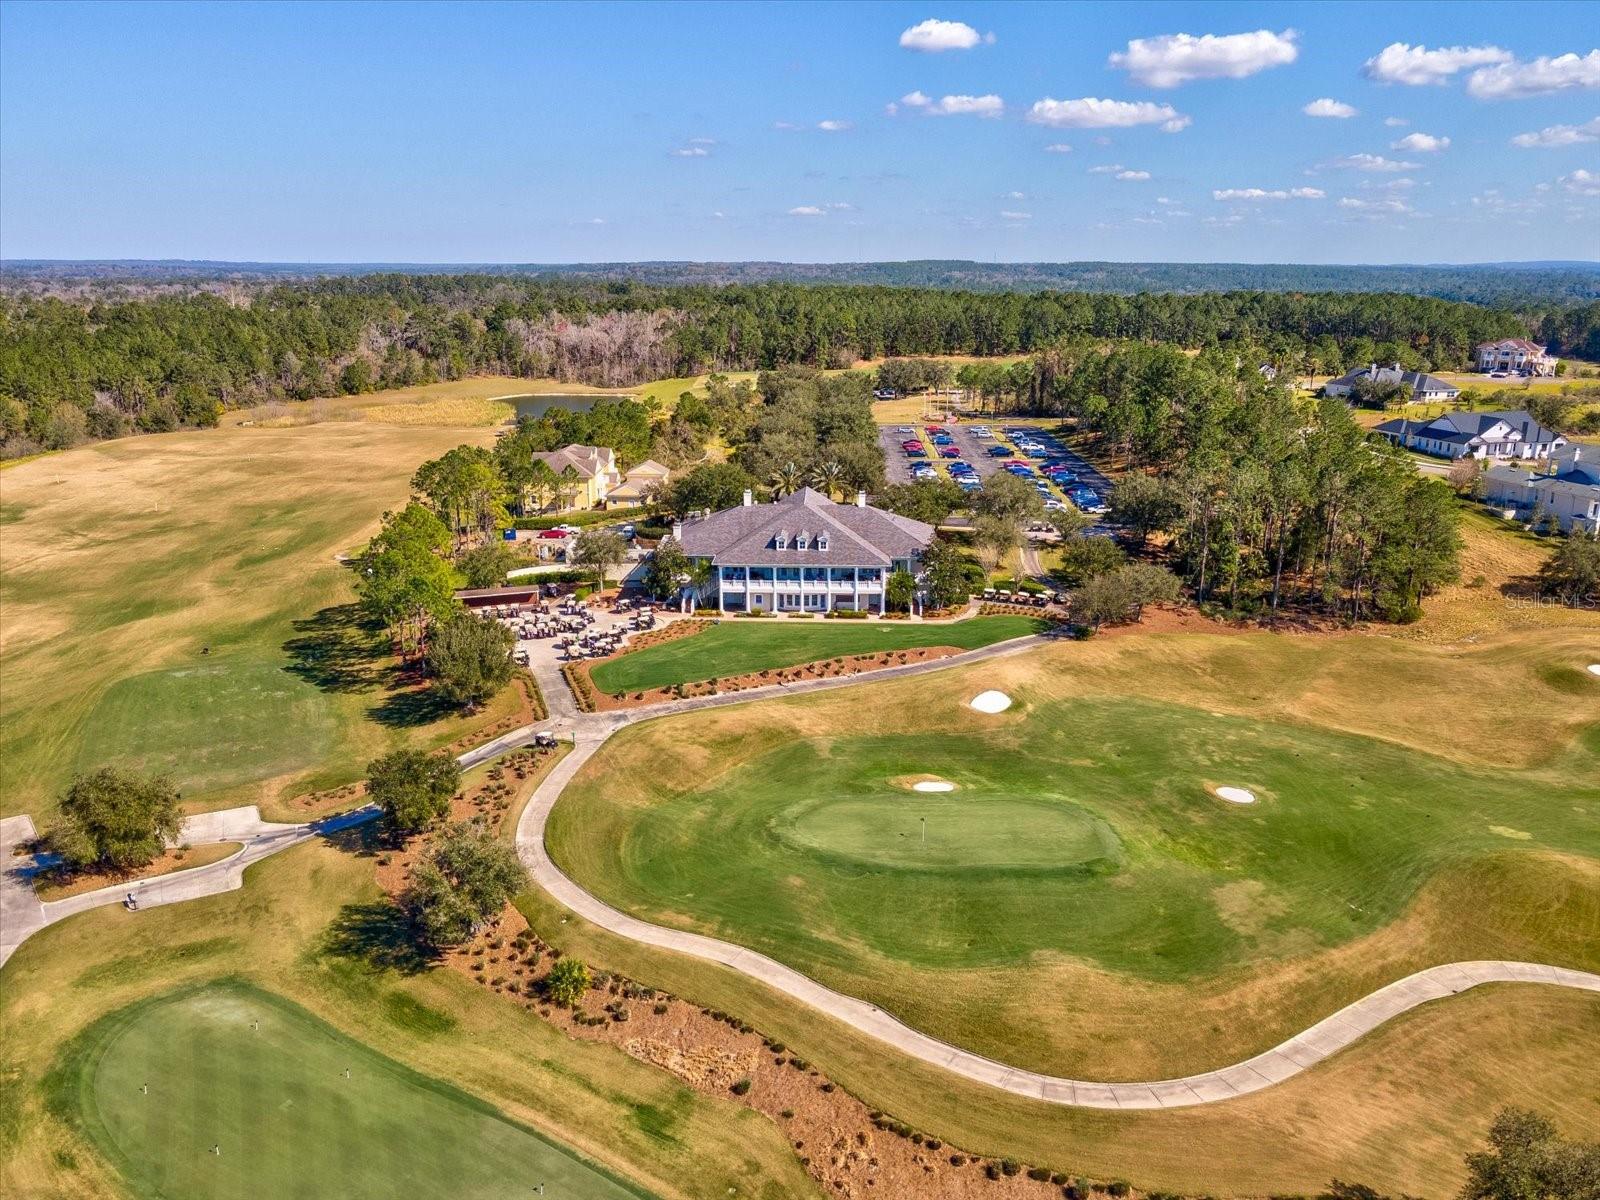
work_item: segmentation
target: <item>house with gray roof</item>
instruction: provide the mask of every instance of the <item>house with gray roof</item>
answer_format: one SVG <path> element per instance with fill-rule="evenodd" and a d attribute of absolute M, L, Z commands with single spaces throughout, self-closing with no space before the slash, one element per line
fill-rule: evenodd
<path fill-rule="evenodd" d="M 1329 397 L 1346 398 L 1360 395 L 1363 388 L 1398 388 L 1400 402 L 1428 402 L 1451 401 L 1459 396 L 1461 390 L 1434 375 L 1423 372 L 1403 370 L 1398 363 L 1385 367 L 1374 363 L 1365 368 L 1352 370 L 1324 384 L 1323 393 Z"/>
<path fill-rule="evenodd" d="M 883 613 L 886 579 L 897 570 L 918 575 L 922 556 L 936 535 L 933 526 L 867 505 L 865 492 L 858 493 L 854 504 L 841 504 L 810 488 L 802 488 L 771 503 L 757 504 L 746 490 L 742 505 L 675 524 L 671 535 L 691 562 L 709 564 L 711 577 L 702 589 L 686 584 L 679 597 L 684 606 L 715 607 L 726 612 L 760 611 L 825 613 L 836 609 Z"/>
<path fill-rule="evenodd" d="M 1505 410 L 1490 412 L 1461 411 L 1445 413 L 1428 421 L 1394 419 L 1378 425 L 1373 431 L 1406 448 L 1448 459 L 1473 458 L 1544 460 L 1568 444 L 1566 438 L 1541 424 L 1526 410 Z"/>
<path fill-rule="evenodd" d="M 1554 455 L 1544 473 L 1534 473 L 1511 466 L 1494 466 L 1483 474 L 1485 502 L 1519 519 L 1532 520 L 1535 514 L 1554 518 L 1564 532 L 1600 533 L 1600 454 L 1593 447 L 1568 445 Z"/>

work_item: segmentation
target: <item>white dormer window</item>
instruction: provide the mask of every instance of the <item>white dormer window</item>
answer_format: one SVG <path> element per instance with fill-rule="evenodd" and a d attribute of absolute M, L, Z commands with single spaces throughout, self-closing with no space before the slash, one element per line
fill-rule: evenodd
<path fill-rule="evenodd" d="M 804 551 L 808 549 L 809 535 L 802 531 L 796 538 L 795 548 L 799 551 Z"/>
<path fill-rule="evenodd" d="M 784 550 L 788 548 L 788 535 L 786 531 L 780 531 L 775 538 L 775 549 L 780 550 Z"/>
<path fill-rule="evenodd" d="M 829 548 L 829 536 L 825 533 L 818 533 L 816 540 L 816 548 L 820 551 L 827 551 Z"/>

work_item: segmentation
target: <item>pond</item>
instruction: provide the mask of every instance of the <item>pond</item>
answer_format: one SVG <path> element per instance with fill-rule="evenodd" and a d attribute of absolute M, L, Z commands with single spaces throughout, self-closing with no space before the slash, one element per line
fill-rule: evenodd
<path fill-rule="evenodd" d="M 508 396 L 500 398 L 513 406 L 517 418 L 542 416 L 553 409 L 559 408 L 575 412 L 589 411 L 597 401 L 605 399 L 633 399 L 631 396 L 597 393 L 581 394 L 541 393 Z"/>

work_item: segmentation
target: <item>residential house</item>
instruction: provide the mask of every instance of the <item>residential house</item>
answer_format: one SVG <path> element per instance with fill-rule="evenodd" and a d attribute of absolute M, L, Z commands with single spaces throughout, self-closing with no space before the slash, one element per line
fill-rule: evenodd
<path fill-rule="evenodd" d="M 1566 438 L 1542 425 L 1525 410 L 1478 412 L 1460 410 L 1446 413 L 1427 421 L 1395 419 L 1379 424 L 1373 431 L 1404 447 L 1437 457 L 1457 459 L 1466 457 L 1504 459 L 1543 460 L 1568 443 Z"/>
<path fill-rule="evenodd" d="M 763 611 L 819 613 L 836 610 L 884 611 L 886 577 L 900 569 L 918 575 L 922 556 L 936 535 L 933 526 L 867 505 L 865 492 L 858 493 L 854 504 L 839 504 L 811 488 L 803 488 L 772 503 L 757 504 L 746 490 L 743 505 L 673 525 L 672 536 L 692 562 L 710 564 L 711 577 L 703 588 L 685 587 L 680 599 L 684 606 L 711 606 L 726 612 Z"/>
<path fill-rule="evenodd" d="M 669 468 L 653 460 L 645 460 L 629 470 L 618 485 L 611 490 L 607 498 L 608 503 L 620 505 L 635 505 L 645 503 L 653 493 L 665 487 L 670 480 L 671 472 Z"/>
<path fill-rule="evenodd" d="M 1483 482 L 1486 502 L 1526 520 L 1536 512 L 1555 517 L 1563 531 L 1600 532 L 1600 453 L 1593 446 L 1565 445 L 1552 456 L 1544 473 L 1533 473 L 1510 466 L 1494 466 L 1484 473 Z"/>
<path fill-rule="evenodd" d="M 1546 353 L 1546 347 L 1521 338 L 1507 338 L 1479 344 L 1475 350 L 1475 365 L 1479 372 L 1513 374 L 1527 376 L 1553 376 L 1558 359 Z"/>
<path fill-rule="evenodd" d="M 1385 367 L 1374 363 L 1365 368 L 1352 370 L 1324 385 L 1323 391 L 1325 395 L 1338 398 L 1348 398 L 1358 393 L 1358 387 L 1364 383 L 1373 387 L 1399 387 L 1403 393 L 1397 398 L 1403 402 L 1427 402 L 1452 401 L 1459 396 L 1461 390 L 1430 374 L 1402 369 L 1398 363 Z"/>
<path fill-rule="evenodd" d="M 561 511 L 596 508 L 605 503 L 622 480 L 613 451 L 609 448 L 572 444 L 553 451 L 532 454 L 533 460 L 543 460 L 557 476 L 562 477 L 569 467 L 577 478 L 570 480 L 570 489 L 557 498 L 557 505 Z"/>

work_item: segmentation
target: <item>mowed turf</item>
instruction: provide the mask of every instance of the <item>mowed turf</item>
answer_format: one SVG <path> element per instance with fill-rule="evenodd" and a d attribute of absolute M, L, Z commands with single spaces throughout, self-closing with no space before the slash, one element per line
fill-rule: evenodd
<path fill-rule="evenodd" d="M 546 1194 L 608 1200 L 637 1200 L 648 1195 L 466 1094 L 374 1052 L 289 1002 L 244 984 L 218 983 L 131 1006 L 96 1025 L 77 1045 L 66 1087 L 87 1133 L 140 1197 L 340 1196 L 349 1200 L 388 1197 L 525 1197 L 542 1183 Z"/>
<path fill-rule="evenodd" d="M 1500 956 L 1600 968 L 1600 725 L 1584 724 L 1570 664 L 1591 650 L 1551 639 L 1475 647 L 1471 656 L 1375 638 L 1177 637 L 1060 644 L 1035 655 L 858 689 L 650 722 L 620 733 L 581 773 L 554 809 L 546 838 L 558 864 L 601 897 L 636 914 L 759 949 L 847 993 L 865 997 L 929 1032 L 1021 1066 L 1091 1077 L 1153 1078 L 1221 1065 L 1271 1045 L 1381 984 L 1433 962 Z M 974 714 L 965 701 L 992 685 L 1018 701 L 998 718 Z M 956 791 L 925 795 L 907 790 L 908 776 L 951 780 Z M 1175 1042 L 1161 1030 L 1187 1012 L 1198 1036 Z M 1211 787 L 1248 787 L 1259 803 L 1229 805 Z M 1418 708 L 1418 696 L 1455 695 L 1449 710 Z"/>
<path fill-rule="evenodd" d="M 793 666 L 843 656 L 922 647 L 953 647 L 966 650 L 1038 632 L 1044 623 L 1022 616 L 989 616 L 943 624 L 917 624 L 877 621 L 850 622 L 730 619 L 699 634 L 666 642 L 597 664 L 591 672 L 595 685 L 607 693 L 617 694 Z"/>

